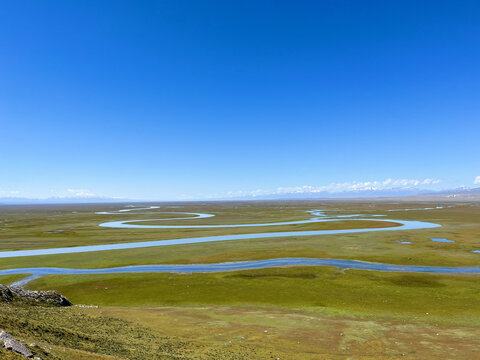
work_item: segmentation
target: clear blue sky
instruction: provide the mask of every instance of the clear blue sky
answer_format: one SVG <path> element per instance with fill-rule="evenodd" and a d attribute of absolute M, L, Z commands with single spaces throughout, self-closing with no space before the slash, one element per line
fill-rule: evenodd
<path fill-rule="evenodd" d="M 474 180 L 480 173 L 480 1 L 325 1 L 23 1 L 7 0 L 0 3 L 0 196 L 40 197 L 94 194 L 142 199 L 172 199 L 184 196 L 202 197 L 257 190 L 274 191 L 279 187 L 322 186 L 330 184 L 409 179 L 410 184 L 427 179 L 441 180 L 431 188 L 448 188 L 461 185 L 474 186 Z"/>

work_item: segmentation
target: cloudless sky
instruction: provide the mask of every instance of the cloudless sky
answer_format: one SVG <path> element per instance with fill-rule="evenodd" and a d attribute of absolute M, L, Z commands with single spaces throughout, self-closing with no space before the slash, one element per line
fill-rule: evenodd
<path fill-rule="evenodd" d="M 291 1 L 23 1 L 7 0 L 0 3 L 0 196 L 44 197 L 69 195 L 67 190 L 140 199 L 175 199 L 183 196 L 202 197 L 221 195 L 231 191 L 272 190 L 281 187 L 395 179 L 440 179 L 438 187 L 473 186 L 474 178 L 480 174 L 480 1 L 357 1 L 353 0 Z"/>

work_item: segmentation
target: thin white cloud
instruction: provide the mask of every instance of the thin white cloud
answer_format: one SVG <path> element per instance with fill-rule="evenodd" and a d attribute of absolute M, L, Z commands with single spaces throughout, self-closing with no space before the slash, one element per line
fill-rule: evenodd
<path fill-rule="evenodd" d="M 480 176 L 477 176 L 474 180 L 474 184 L 480 184 Z"/>
<path fill-rule="evenodd" d="M 5 197 L 17 197 L 21 195 L 20 191 L 16 190 L 1 190 L 0 188 L 0 196 Z"/>
<path fill-rule="evenodd" d="M 423 185 L 437 184 L 440 183 L 440 180 L 436 179 L 427 179 L 429 178 L 425 179 L 422 182 Z"/>
<path fill-rule="evenodd" d="M 98 196 L 89 190 L 83 189 L 67 189 L 68 197 L 91 197 Z"/>
<path fill-rule="evenodd" d="M 324 192 L 331 193 L 337 193 L 357 191 L 376 191 L 394 189 L 417 188 L 427 188 L 433 185 L 439 184 L 442 180 L 429 178 L 421 179 L 392 179 L 391 178 L 381 181 L 350 182 L 336 183 L 331 183 L 327 185 L 317 186 L 308 185 L 288 187 L 280 187 L 275 190 L 265 190 L 259 189 L 251 191 L 243 191 L 229 192 L 223 196 L 219 195 L 212 196 L 214 197 L 225 197 L 229 198 L 246 196 L 257 197 L 267 195 L 294 194 L 309 193 L 320 193 Z M 480 177 L 477 178 L 480 184 Z"/>

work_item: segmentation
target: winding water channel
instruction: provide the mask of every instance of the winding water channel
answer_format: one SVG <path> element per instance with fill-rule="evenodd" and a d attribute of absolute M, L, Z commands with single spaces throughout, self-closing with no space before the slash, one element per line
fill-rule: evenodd
<path fill-rule="evenodd" d="M 394 227 L 372 228 L 344 229 L 301 231 L 270 232 L 230 235 L 225 235 L 172 239 L 153 241 L 123 243 L 54 248 L 44 249 L 6 251 L 0 252 L 0 258 L 6 258 L 31 256 L 65 254 L 86 252 L 90 252 L 164 246 L 223 241 L 229 241 L 253 239 L 286 237 L 313 236 L 382 231 L 423 229 L 440 227 L 439 224 L 417 221 L 397 220 L 367 217 L 367 215 L 346 215 L 326 216 L 321 210 L 312 210 L 308 213 L 316 216 L 310 219 L 294 221 L 250 224 L 206 225 L 166 225 L 132 224 L 132 223 L 170 220 L 174 220 L 213 217 L 213 214 L 191 213 L 180 213 L 194 216 L 179 218 L 155 219 L 120 221 L 108 222 L 99 224 L 100 227 L 149 229 L 172 228 L 209 228 L 262 227 L 337 221 L 360 220 L 394 223 L 399 225 Z"/>
<path fill-rule="evenodd" d="M 153 225 L 147 223 L 154 221 L 165 221 L 208 218 L 215 216 L 212 214 L 175 212 L 174 214 L 191 215 L 187 217 L 115 221 L 100 223 L 99 227 L 110 228 L 147 228 L 151 229 L 194 228 L 220 228 L 276 226 L 322 222 L 357 220 L 395 223 L 399 225 L 394 227 L 323 230 L 271 232 L 186 238 L 154 241 L 124 243 L 57 248 L 26 250 L 6 251 L 0 252 L 0 258 L 78 253 L 139 248 L 202 243 L 208 242 L 301 236 L 316 236 L 338 234 L 425 229 L 440 227 L 441 225 L 434 223 L 380 218 L 382 215 L 364 215 L 360 214 L 327 216 L 323 211 L 314 209 L 307 212 L 315 217 L 304 220 L 280 222 L 248 224 L 198 225 Z M 353 260 L 306 258 L 282 258 L 277 259 L 209 264 L 165 265 L 143 265 L 96 269 L 77 269 L 46 267 L 36 268 L 21 268 L 0 270 L 0 275 L 21 274 L 31 274 L 15 284 L 23 285 L 30 281 L 43 275 L 60 274 L 90 274 L 167 272 L 192 273 L 201 273 L 253 269 L 283 266 L 331 266 L 352 269 L 403 272 L 443 273 L 457 274 L 462 273 L 480 274 L 480 267 L 451 267 L 409 266 L 374 263 Z M 96 212 L 102 215 L 110 215 L 121 214 L 128 211 L 148 210 L 159 208 L 154 206 L 147 208 L 124 209 L 112 212 Z"/>

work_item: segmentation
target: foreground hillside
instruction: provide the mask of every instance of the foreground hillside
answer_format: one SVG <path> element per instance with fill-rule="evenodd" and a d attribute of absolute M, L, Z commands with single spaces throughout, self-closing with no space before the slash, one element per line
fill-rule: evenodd
<path fill-rule="evenodd" d="M 136 360 L 165 359 L 312 359 L 471 359 L 478 358 L 480 345 L 480 330 L 476 328 L 416 323 L 326 314 L 315 311 L 298 311 L 283 309 L 244 307 L 123 308 L 119 307 L 93 308 L 63 308 L 15 307 L 7 305 L 0 307 L 0 322 L 7 331 L 26 344 L 35 343 L 43 360 L 54 359 L 132 359 Z M 2 359 L 22 359 L 2 348 L 0 355 Z"/>

